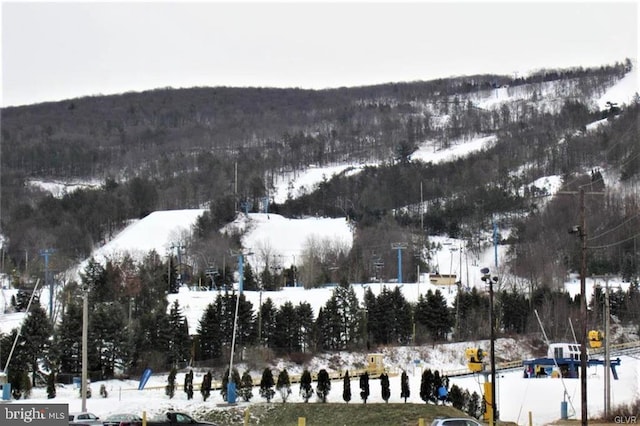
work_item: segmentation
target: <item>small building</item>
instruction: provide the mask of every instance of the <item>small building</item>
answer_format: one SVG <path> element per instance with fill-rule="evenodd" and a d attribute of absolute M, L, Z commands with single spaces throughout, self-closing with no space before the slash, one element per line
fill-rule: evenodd
<path fill-rule="evenodd" d="M 443 274 L 435 273 L 433 274 L 429 274 L 429 279 L 431 284 L 438 286 L 448 286 L 457 284 L 457 274 Z"/>

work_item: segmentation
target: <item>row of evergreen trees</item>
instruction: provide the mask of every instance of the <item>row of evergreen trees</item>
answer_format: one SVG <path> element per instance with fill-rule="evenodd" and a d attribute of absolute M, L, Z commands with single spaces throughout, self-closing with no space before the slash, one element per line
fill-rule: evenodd
<path fill-rule="evenodd" d="M 484 409 L 479 396 L 475 391 L 471 394 L 454 384 L 449 391 L 449 377 L 441 376 L 439 370 L 432 370 L 428 368 L 422 372 L 420 388 L 420 397 L 425 403 L 440 404 L 448 403 L 472 416 L 479 418 Z M 278 373 L 277 381 L 274 381 L 273 370 L 267 367 L 263 371 L 259 384 L 259 395 L 270 403 L 277 392 L 280 396 L 282 402 L 286 403 L 291 393 L 291 379 L 286 368 Z M 300 384 L 299 395 L 306 404 L 315 393 L 319 401 L 325 403 L 331 389 L 331 378 L 326 369 L 320 369 L 316 377 L 316 388 L 314 392 L 312 384 L 313 380 L 310 371 L 305 368 L 302 373 L 299 380 Z M 238 395 L 246 402 L 250 401 L 253 396 L 254 381 L 248 369 L 240 378 L 238 370 L 234 368 L 232 372 L 232 378 L 237 387 Z M 366 371 L 359 375 L 360 398 L 365 405 L 370 396 L 370 374 Z M 348 404 L 352 399 L 351 383 L 355 376 L 350 376 L 348 369 L 341 375 L 343 383 L 342 399 Z M 207 401 L 211 394 L 212 388 L 212 374 L 209 370 L 203 377 L 200 387 L 200 391 L 203 401 Z M 382 399 L 388 404 L 391 392 L 388 373 L 383 373 L 379 375 Z M 168 382 L 165 388 L 166 395 L 173 399 L 177 388 L 176 378 L 178 369 L 173 368 L 168 377 Z M 193 397 L 193 370 L 190 369 L 185 375 L 183 389 L 190 401 Z M 401 375 L 401 392 L 400 396 L 406 403 L 410 395 L 409 377 L 404 370 Z M 220 391 L 223 400 L 227 402 L 229 377 L 229 368 L 223 373 Z"/>

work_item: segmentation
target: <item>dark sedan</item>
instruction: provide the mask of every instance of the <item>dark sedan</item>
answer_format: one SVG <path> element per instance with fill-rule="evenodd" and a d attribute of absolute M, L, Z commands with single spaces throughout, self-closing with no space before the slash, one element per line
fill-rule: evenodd
<path fill-rule="evenodd" d="M 142 426 L 142 418 L 135 414 L 114 414 L 107 417 L 103 422 L 103 426 Z"/>

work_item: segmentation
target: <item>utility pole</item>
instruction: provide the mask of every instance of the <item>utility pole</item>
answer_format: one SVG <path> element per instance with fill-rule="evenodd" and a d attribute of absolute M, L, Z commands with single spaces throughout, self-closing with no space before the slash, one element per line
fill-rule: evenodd
<path fill-rule="evenodd" d="M 391 248 L 398 251 L 398 279 L 397 277 L 398 285 L 402 283 L 402 250 L 407 248 L 407 244 L 405 243 L 392 243 Z"/>
<path fill-rule="evenodd" d="M 582 426 L 588 426 L 587 399 L 587 351 L 586 347 L 587 341 L 587 313 L 586 290 L 586 257 L 587 253 L 586 236 L 587 235 L 586 228 L 585 199 L 584 189 L 580 187 L 580 227 L 579 234 L 581 241 L 581 277 L 580 281 L 581 295 L 581 315 L 582 319 L 581 342 L 581 352 L 580 356 L 581 366 L 581 371 L 580 375 L 581 383 L 581 422 Z"/>
<path fill-rule="evenodd" d="M 583 187 L 580 187 L 579 193 L 579 198 L 580 224 L 571 228 L 568 232 L 573 234 L 577 233 L 581 241 L 581 264 L 580 268 L 581 316 L 582 324 L 580 330 L 581 335 L 580 338 L 580 370 L 581 404 L 581 426 L 588 426 L 587 397 L 587 328 L 587 313 L 586 290 L 587 256 L 587 235 L 585 205 L 585 192 Z M 576 191 L 560 191 L 556 194 L 571 195 L 576 194 Z M 604 195 L 604 192 L 589 192 L 588 195 Z"/>

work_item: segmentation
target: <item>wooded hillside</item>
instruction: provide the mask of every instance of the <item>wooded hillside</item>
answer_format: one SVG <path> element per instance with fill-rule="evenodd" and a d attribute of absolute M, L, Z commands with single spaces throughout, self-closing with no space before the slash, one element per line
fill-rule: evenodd
<path fill-rule="evenodd" d="M 538 211 L 542 194 L 526 186 L 541 176 L 560 175 L 576 184 L 597 177 L 596 165 L 618 173 L 621 183 L 632 182 L 638 177 L 637 102 L 595 131 L 585 132 L 585 125 L 603 117 L 594 100 L 629 71 L 631 61 L 588 69 L 545 70 L 526 78 L 486 75 L 320 91 L 296 89 L 230 88 L 161 89 L 147 92 L 77 99 L 2 109 L 2 232 L 7 238 L 6 261 L 23 271 L 42 248 L 55 247 L 58 270 L 87 256 L 96 245 L 106 241 L 131 218 L 142 217 L 154 210 L 211 206 L 211 212 L 199 222 L 197 245 L 231 247 L 234 241 L 211 243 L 207 239 L 221 239 L 216 230 L 230 219 L 243 202 L 254 212 L 264 197 L 271 197 L 276 176 L 315 165 L 369 162 L 374 165 L 355 175 L 341 175 L 322 183 L 315 192 L 269 209 L 290 216 L 308 215 L 349 216 L 359 229 L 354 250 L 349 257 L 332 262 L 356 265 L 340 276 L 352 281 L 370 276 L 372 252 L 364 247 L 388 245 L 388 240 L 408 242 L 413 255 L 419 252 L 427 234 L 443 233 L 467 239 L 472 249 L 482 244 L 479 232 L 490 229 L 491 218 L 516 231 L 509 239 L 524 243 L 514 248 L 514 264 L 524 273 L 546 282 L 545 273 L 528 271 L 537 243 L 563 247 L 565 264 L 552 274 L 552 282 L 562 276 L 561 270 L 575 266 L 575 257 L 566 238 L 545 238 L 575 221 L 563 213 L 571 199 L 564 197 L 564 207 Z M 419 145 L 429 142 L 437 150 L 488 134 L 497 137 L 492 148 L 453 162 L 427 165 L 410 157 Z M 620 223 L 637 205 L 637 191 L 589 201 L 593 223 Z M 95 180 L 102 182 L 100 187 L 73 192 L 59 199 L 26 183 L 28 179 Z M 636 240 L 602 253 L 598 271 L 637 270 Z M 511 94 L 507 101 L 487 103 L 500 89 Z M 531 220 L 529 214 L 546 216 L 561 215 L 554 223 Z M 623 227 L 607 236 L 613 240 L 629 231 Z M 321 284 L 328 274 L 320 274 L 309 281 Z M 407 255 L 409 272 L 419 259 Z"/>

